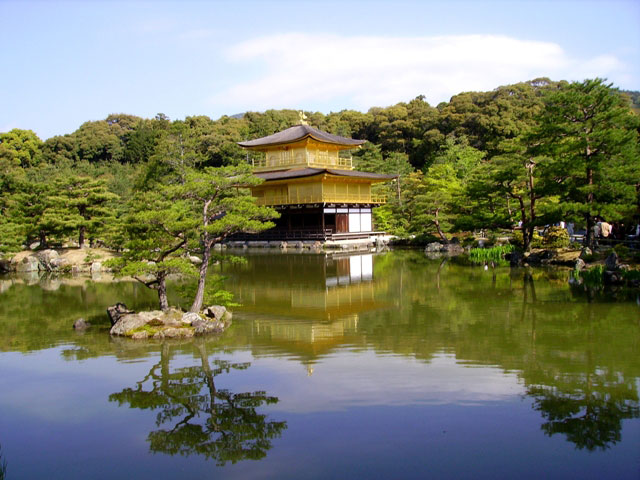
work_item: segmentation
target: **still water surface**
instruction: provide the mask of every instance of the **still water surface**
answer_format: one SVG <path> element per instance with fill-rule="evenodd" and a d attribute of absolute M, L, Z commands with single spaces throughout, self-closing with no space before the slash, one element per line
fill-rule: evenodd
<path fill-rule="evenodd" d="M 498 269 L 494 271 L 429 260 L 420 252 L 403 251 L 372 255 L 338 256 L 262 253 L 248 254 L 246 266 L 219 265 L 239 303 L 232 326 L 222 337 L 162 343 L 109 338 L 105 307 L 120 300 L 136 310 L 155 306 L 155 296 L 136 283 L 93 281 L 83 278 L 0 277 L 0 452 L 6 464 L 6 478 L 312 478 L 639 478 L 640 474 L 640 307 L 634 294 L 594 295 L 569 285 L 567 272 Z M 95 325 L 85 333 L 74 332 L 70 325 L 81 316 Z"/>

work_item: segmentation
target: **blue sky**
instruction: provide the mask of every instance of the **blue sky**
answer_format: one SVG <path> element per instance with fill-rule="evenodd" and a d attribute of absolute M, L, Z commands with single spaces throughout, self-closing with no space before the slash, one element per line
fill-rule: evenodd
<path fill-rule="evenodd" d="M 327 113 L 347 108 L 364 111 L 373 106 L 388 106 L 423 94 L 433 106 L 462 91 L 489 90 L 505 84 L 546 76 L 558 81 L 603 77 L 623 89 L 640 90 L 640 0 L 580 1 L 576 0 L 448 1 L 195 1 L 120 2 L 108 1 L 0 1 L 0 133 L 14 128 L 33 129 L 42 139 L 75 131 L 84 121 L 104 119 L 109 113 L 128 113 L 149 118 L 161 112 L 176 120 L 191 115 L 206 115 L 216 118 L 249 110 L 260 111 L 270 108 L 293 108 Z"/>

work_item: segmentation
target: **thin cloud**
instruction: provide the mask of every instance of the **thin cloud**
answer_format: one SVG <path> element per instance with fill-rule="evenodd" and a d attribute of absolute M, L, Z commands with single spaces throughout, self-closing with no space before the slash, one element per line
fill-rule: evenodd
<path fill-rule="evenodd" d="M 624 65 L 614 56 L 608 55 L 585 59 L 570 58 L 560 46 L 552 42 L 528 41 L 500 35 L 472 35 L 402 38 L 367 36 L 316 35 L 294 33 L 265 36 L 242 42 L 229 48 L 226 53 L 230 69 L 251 67 L 253 77 L 220 91 L 209 100 L 219 107 L 256 110 L 271 108 L 315 108 L 338 101 L 344 103 L 337 108 L 367 109 L 372 106 L 386 106 L 424 94 L 429 102 L 434 105 L 464 91 L 490 90 L 498 86 L 545 76 L 555 79 L 579 80 L 595 76 L 612 78 L 624 74 Z"/>

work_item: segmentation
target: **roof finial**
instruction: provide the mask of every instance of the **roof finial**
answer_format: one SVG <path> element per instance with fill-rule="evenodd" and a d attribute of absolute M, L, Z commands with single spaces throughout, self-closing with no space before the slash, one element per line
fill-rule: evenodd
<path fill-rule="evenodd" d="M 299 112 L 299 121 L 300 125 L 309 125 L 307 121 L 306 122 L 307 117 L 301 109 Z"/>

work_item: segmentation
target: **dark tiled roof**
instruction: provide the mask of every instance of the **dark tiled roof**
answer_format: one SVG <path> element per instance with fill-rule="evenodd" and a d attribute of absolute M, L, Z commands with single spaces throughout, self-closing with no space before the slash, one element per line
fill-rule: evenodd
<path fill-rule="evenodd" d="M 389 180 L 397 177 L 397 175 L 390 175 L 356 171 L 312 168 L 306 168 L 302 169 L 296 169 L 271 172 L 260 172 L 253 174 L 266 181 L 313 176 L 326 173 L 333 175 L 360 178 L 364 178 L 376 180 Z"/>
<path fill-rule="evenodd" d="M 238 142 L 238 145 L 248 148 L 257 147 L 262 147 L 292 143 L 303 140 L 308 137 L 310 137 L 320 142 L 346 146 L 359 146 L 366 142 L 366 140 L 357 140 L 330 134 L 316 129 L 307 125 L 297 125 L 272 135 L 244 142 Z"/>
<path fill-rule="evenodd" d="M 327 169 L 327 173 L 334 175 L 347 176 L 351 177 L 366 178 L 375 179 L 388 180 L 393 179 L 398 177 L 394 174 L 379 174 L 375 173 L 365 172 L 350 170 L 343 170 Z"/>

